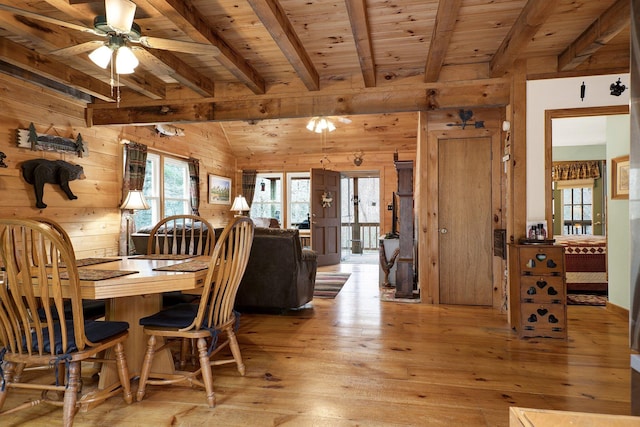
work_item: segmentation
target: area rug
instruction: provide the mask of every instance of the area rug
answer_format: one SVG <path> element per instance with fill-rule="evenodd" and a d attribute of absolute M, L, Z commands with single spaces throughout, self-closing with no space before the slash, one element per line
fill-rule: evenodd
<path fill-rule="evenodd" d="M 607 300 L 606 296 L 587 294 L 567 294 L 567 305 L 581 305 L 602 306 L 606 306 Z"/>
<path fill-rule="evenodd" d="M 321 272 L 317 272 L 314 290 L 314 298 L 335 298 L 351 275 L 350 273 Z"/>

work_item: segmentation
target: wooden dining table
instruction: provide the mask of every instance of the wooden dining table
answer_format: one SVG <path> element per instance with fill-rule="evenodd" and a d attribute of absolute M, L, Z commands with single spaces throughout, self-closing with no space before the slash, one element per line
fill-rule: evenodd
<path fill-rule="evenodd" d="M 81 265 L 88 260 L 78 260 L 79 268 L 81 294 L 83 299 L 107 299 L 105 320 L 127 321 L 129 325 L 129 335 L 125 347 L 127 362 L 130 373 L 135 377 L 139 374 L 146 349 L 147 340 L 139 323 L 140 318 L 154 314 L 162 308 L 162 293 L 173 291 L 194 291 L 203 286 L 206 276 L 209 257 L 205 256 L 165 259 L 158 258 L 172 258 L 172 256 L 137 256 L 99 259 L 92 257 L 87 265 Z M 156 372 L 172 373 L 175 369 L 173 359 L 168 348 L 155 355 L 152 370 Z M 103 363 L 98 386 L 102 388 L 118 381 L 115 364 Z M 157 268 L 174 268 L 176 271 L 164 271 Z M 116 277 L 110 277 L 118 274 L 123 274 Z M 183 269 L 192 271 L 179 271 Z"/>

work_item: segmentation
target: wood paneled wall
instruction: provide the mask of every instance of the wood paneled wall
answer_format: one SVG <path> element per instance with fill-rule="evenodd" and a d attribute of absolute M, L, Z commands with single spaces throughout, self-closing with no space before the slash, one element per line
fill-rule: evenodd
<path fill-rule="evenodd" d="M 194 157 L 200 159 L 201 195 L 200 213 L 215 225 L 225 225 L 232 216 L 227 205 L 211 205 L 207 204 L 207 173 L 232 177 L 236 169 L 235 159 L 222 136 L 205 130 L 197 125 L 188 126 L 185 137 L 159 137 L 151 127 L 132 127 L 124 129 L 120 127 L 84 127 L 84 104 L 62 95 L 58 95 L 34 85 L 0 74 L 0 150 L 7 155 L 5 162 L 9 168 L 0 168 L 0 217 L 44 217 L 53 219 L 60 223 L 70 235 L 78 258 L 94 256 L 112 256 L 117 254 L 121 220 L 122 150 L 121 139 L 127 139 L 148 145 L 150 150 L 156 149 L 186 157 Z M 83 166 L 87 179 L 70 182 L 70 188 L 79 199 L 70 201 L 57 186 L 45 183 L 44 202 L 49 206 L 44 209 L 35 208 L 34 188 L 25 182 L 20 173 L 20 162 L 35 158 L 58 159 Z M 32 122 L 38 132 L 74 138 L 80 133 L 89 150 L 89 156 L 79 158 L 73 154 L 37 151 L 17 147 L 16 129 L 26 129 Z"/>
<path fill-rule="evenodd" d="M 353 165 L 353 156 L 344 153 L 336 154 L 326 153 L 326 159 L 321 155 L 299 155 L 287 157 L 277 156 L 254 156 L 247 158 L 238 158 L 237 163 L 238 169 L 237 182 L 240 178 L 242 169 L 255 169 L 259 172 L 274 172 L 278 173 L 295 172 L 306 172 L 314 168 L 323 168 L 343 172 L 358 172 L 369 171 L 378 173 L 380 178 L 380 216 L 381 220 L 380 233 L 385 234 L 392 231 L 392 212 L 387 210 L 387 205 L 392 203 L 393 192 L 397 190 L 397 174 L 394 163 L 394 151 L 382 152 L 364 153 L 362 166 Z M 401 160 L 415 160 L 415 152 L 399 152 L 398 155 Z M 354 152 L 358 151 L 357 147 L 354 147 Z"/>

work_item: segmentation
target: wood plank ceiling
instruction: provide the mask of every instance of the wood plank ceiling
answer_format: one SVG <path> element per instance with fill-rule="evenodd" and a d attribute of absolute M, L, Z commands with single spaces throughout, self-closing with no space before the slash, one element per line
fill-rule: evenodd
<path fill-rule="evenodd" d="M 119 76 L 120 102 L 110 84 L 110 71 L 98 68 L 87 56 L 102 40 L 94 35 L 8 9 L 12 7 L 92 29 L 94 16 L 104 14 L 103 0 L 0 0 L 0 71 L 52 87 L 87 103 L 89 125 L 179 123 L 209 121 L 211 126 L 221 126 L 235 154 L 311 153 L 318 145 L 301 143 L 321 137 L 304 129 L 309 116 L 346 116 L 351 123 L 337 123 L 338 130 L 320 144 L 333 151 L 415 149 L 417 110 L 502 105 L 508 103 L 509 71 L 516 60 L 527 59 L 529 78 L 540 78 L 629 72 L 629 0 L 576 1 L 572 0 L 307 0 L 135 0 L 137 7 L 135 20 L 144 36 L 201 44 L 191 53 L 168 50 L 157 40 L 155 49 L 131 44 L 141 64 L 133 74 Z"/>

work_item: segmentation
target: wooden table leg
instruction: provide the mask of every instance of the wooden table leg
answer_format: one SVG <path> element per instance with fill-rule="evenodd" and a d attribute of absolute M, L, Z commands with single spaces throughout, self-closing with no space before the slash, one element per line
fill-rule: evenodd
<path fill-rule="evenodd" d="M 106 315 L 107 320 L 127 321 L 129 325 L 129 335 L 125 345 L 125 351 L 129 371 L 133 378 L 139 375 L 146 349 L 147 338 L 143 331 L 143 327 L 139 325 L 139 319 L 154 314 L 160 310 L 162 301 L 161 294 L 149 294 L 142 296 L 119 297 L 108 301 Z M 155 354 L 152 370 L 154 372 L 173 373 L 175 369 L 173 359 L 169 348 Z M 119 381 L 116 366 L 111 363 L 103 363 L 98 387 L 102 389 Z M 111 349 L 106 357 L 112 357 Z"/>

